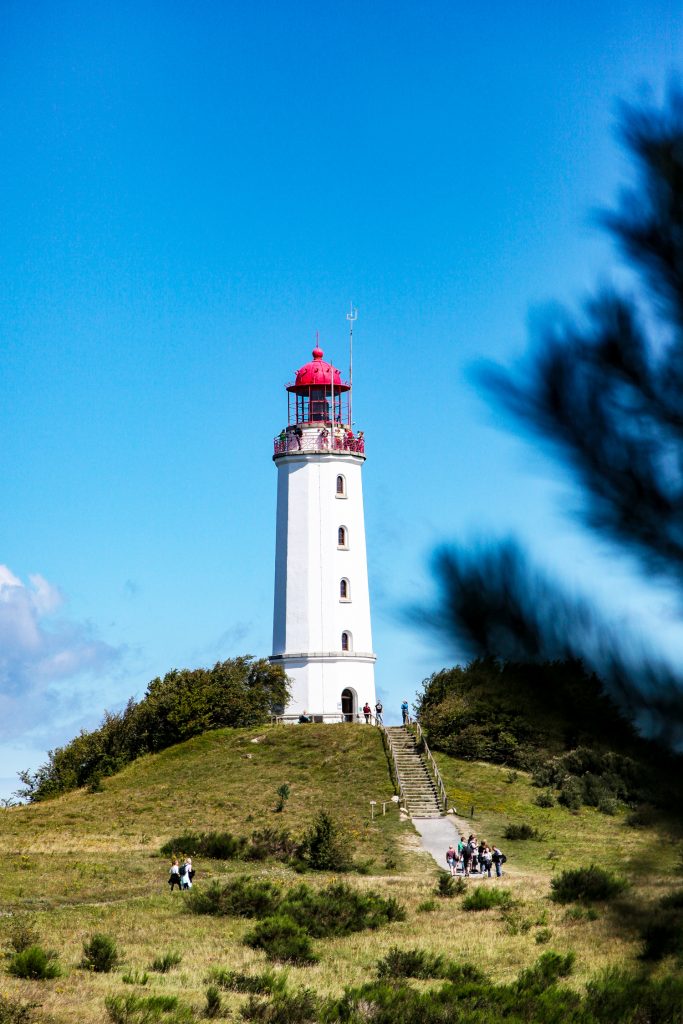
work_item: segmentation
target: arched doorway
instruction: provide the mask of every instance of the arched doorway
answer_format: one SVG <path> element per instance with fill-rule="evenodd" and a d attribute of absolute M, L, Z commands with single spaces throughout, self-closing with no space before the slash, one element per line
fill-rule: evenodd
<path fill-rule="evenodd" d="M 356 701 L 356 695 L 351 689 L 346 688 L 342 691 L 341 700 L 343 720 L 346 722 L 354 722 L 356 717 L 357 708 Z"/>

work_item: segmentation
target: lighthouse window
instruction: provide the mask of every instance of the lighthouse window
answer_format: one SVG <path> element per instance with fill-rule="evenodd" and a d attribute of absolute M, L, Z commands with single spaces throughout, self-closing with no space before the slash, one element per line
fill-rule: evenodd
<path fill-rule="evenodd" d="M 350 601 L 350 587 L 348 579 L 343 578 L 340 582 L 340 600 L 345 601 Z"/>
<path fill-rule="evenodd" d="M 352 650 L 351 641 L 351 636 L 349 632 L 343 631 L 341 637 L 341 648 L 343 652 L 348 652 Z"/>
<path fill-rule="evenodd" d="M 336 497 L 346 497 L 345 479 L 343 475 L 338 475 L 336 479 Z"/>
<path fill-rule="evenodd" d="M 344 526 L 340 526 L 338 530 L 338 547 L 346 549 L 348 546 L 348 536 L 346 528 Z"/>

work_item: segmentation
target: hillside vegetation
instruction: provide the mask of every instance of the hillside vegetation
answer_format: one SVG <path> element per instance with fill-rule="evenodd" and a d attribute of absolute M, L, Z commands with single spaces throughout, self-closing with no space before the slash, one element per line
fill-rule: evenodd
<path fill-rule="evenodd" d="M 347 986 L 361 992 L 333 1011 L 361 1021 L 358 1008 L 390 997 L 381 987 L 362 992 L 361 987 L 389 972 L 391 1000 L 403 992 L 404 1018 L 395 1005 L 392 1020 L 416 1021 L 430 1019 L 430 1006 L 416 1002 L 417 994 L 475 977 L 438 960 L 470 965 L 500 987 L 477 981 L 470 998 L 495 1015 L 529 984 L 527 1020 L 540 1022 L 550 999 L 565 1003 L 589 981 L 615 963 L 641 973 L 642 928 L 662 897 L 678 891 L 680 845 L 661 833 L 656 857 L 649 829 L 633 829 L 622 807 L 611 817 L 585 806 L 578 813 L 560 805 L 544 809 L 533 803 L 539 789 L 520 771 L 439 755 L 439 763 L 460 814 L 467 819 L 474 804 L 474 827 L 487 840 L 499 843 L 509 856 L 502 880 L 469 882 L 469 888 L 491 886 L 509 894 L 508 905 L 468 912 L 462 894 L 446 899 L 435 895 L 437 869 L 430 857 L 420 852 L 410 821 L 400 822 L 378 730 L 352 725 L 218 729 L 156 754 L 143 756 L 103 783 L 100 793 L 85 789 L 0 813 L 0 855 L 11 868 L 4 873 L 0 940 L 8 969 L 13 961 L 11 941 L 18 923 L 34 927 L 40 945 L 56 952 L 60 975 L 52 980 L 26 980 L 3 973 L 0 990 L 8 998 L 36 1004 L 27 1020 L 91 1024 L 118 1019 L 132 1022 L 198 1020 L 207 1004 L 207 988 L 216 986 L 222 1013 L 275 1013 L 280 996 L 253 995 L 284 986 L 296 1003 L 296 992 L 308 987 L 308 1017 L 301 999 L 295 1012 L 290 1003 L 277 1016 L 251 1016 L 259 1020 L 318 1021 L 319 999 L 341 999 Z M 188 912 L 187 894 L 167 891 L 168 858 L 159 847 L 186 832 L 227 831 L 248 838 L 256 828 L 285 829 L 300 837 L 322 808 L 349 834 L 355 860 L 362 870 L 340 876 L 330 872 L 307 872 L 304 876 L 277 860 L 261 862 L 196 860 L 195 894 L 232 893 L 220 914 Z M 613 903 L 562 905 L 551 900 L 550 880 L 566 867 L 598 862 L 621 874 L 630 885 Z M 97 934 L 111 937 L 119 961 L 110 974 L 82 968 L 83 944 Z M 284 940 L 278 918 L 234 916 L 235 893 L 256 893 L 293 920 Z M 270 960 L 267 944 L 297 941 L 311 961 L 287 964 Z M 541 838 L 513 842 L 503 838 L 509 824 L 524 821 L 537 827 Z M 343 925 L 347 886 L 358 894 L 357 924 Z M 442 980 L 416 982 L 395 976 L 419 960 L 424 976 Z M 674 954 L 646 970 L 672 977 L 679 971 Z M 327 903 L 339 899 L 341 909 L 324 924 L 315 892 Z M 520 972 L 529 971 L 545 950 L 561 956 L 519 982 Z M 275 811 L 282 782 L 291 788 L 283 811 Z M 362 895 L 374 911 L 363 924 Z M 384 905 L 395 908 L 381 920 L 375 915 Z M 380 812 L 373 822 L 370 799 Z"/>

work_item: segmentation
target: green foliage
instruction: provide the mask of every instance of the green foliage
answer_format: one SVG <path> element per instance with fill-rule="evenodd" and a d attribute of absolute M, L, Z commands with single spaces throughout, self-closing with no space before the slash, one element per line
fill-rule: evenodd
<path fill-rule="evenodd" d="M 161 750 L 212 729 L 258 725 L 267 720 L 272 706 L 287 703 L 288 687 L 285 671 L 279 666 L 273 666 L 266 659 L 254 660 L 248 656 L 217 663 L 212 669 L 175 670 L 150 682 L 144 698 L 137 703 L 131 698 L 122 712 L 115 714 L 106 712 L 99 728 L 91 732 L 83 731 L 68 744 L 49 753 L 47 762 L 36 771 L 19 773 L 24 786 L 21 795 L 31 801 L 43 800 L 79 787 L 87 786 L 115 773 L 142 754 Z"/>
<path fill-rule="evenodd" d="M 349 870 L 352 866 L 352 856 L 349 838 L 325 810 L 320 810 L 305 837 L 300 852 L 307 865 L 314 870 L 335 871 L 340 872 Z"/>
<path fill-rule="evenodd" d="M 225 990 L 233 991 L 250 994 L 262 994 L 271 995 L 286 988 L 287 972 L 283 970 L 277 971 L 269 970 L 253 975 L 248 975 L 237 971 L 218 969 L 213 969 L 210 973 L 209 978 L 214 984 Z"/>
<path fill-rule="evenodd" d="M 22 952 L 31 946 L 37 946 L 39 943 L 39 934 L 33 919 L 27 916 L 23 916 L 14 921 L 10 930 L 9 937 L 9 943 L 12 949 L 17 953 Z"/>
<path fill-rule="evenodd" d="M 605 694 L 597 677 L 586 672 L 581 663 L 572 661 L 525 664 L 478 659 L 464 668 L 458 667 L 436 673 L 425 681 L 418 701 L 417 714 L 433 748 L 467 760 L 483 760 L 507 765 L 512 769 L 533 769 L 549 754 L 559 754 L 580 744 L 594 744 L 599 748 L 610 746 L 618 750 L 628 750 L 639 745 L 634 729 Z"/>
<path fill-rule="evenodd" d="M 465 892 L 467 887 L 463 877 L 455 877 L 446 871 L 440 871 L 437 880 L 435 891 L 436 895 L 443 898 L 452 898 Z"/>
<path fill-rule="evenodd" d="M 541 956 L 533 966 L 523 971 L 517 979 L 516 986 L 519 992 L 540 992 L 544 991 L 554 984 L 558 979 L 569 976 L 572 972 L 575 962 L 575 954 L 570 952 L 563 956 L 554 952 L 548 951 Z"/>
<path fill-rule="evenodd" d="M 195 886 L 188 895 L 186 906 L 191 913 L 219 916 L 262 917 L 275 913 L 281 901 L 281 893 L 275 885 L 267 880 L 255 879 L 249 876 L 241 876 L 223 885 L 214 880 L 206 889 Z"/>
<path fill-rule="evenodd" d="M 652 911 L 646 915 L 640 926 L 640 932 L 643 943 L 641 959 L 648 961 L 658 961 L 670 955 L 683 956 L 683 890 L 677 890 L 662 897 Z"/>
<path fill-rule="evenodd" d="M 542 838 L 541 834 L 538 829 L 526 823 L 508 824 L 505 828 L 504 833 L 504 837 L 509 840 L 517 840 L 540 839 Z"/>
<path fill-rule="evenodd" d="M 150 970 L 159 973 L 167 974 L 173 967 L 178 966 L 182 961 L 182 955 L 173 951 L 168 951 L 163 955 L 155 958 L 150 965 Z"/>
<path fill-rule="evenodd" d="M 240 858 L 244 854 L 247 844 L 246 840 L 242 837 L 236 837 L 227 832 L 212 831 L 207 833 L 187 833 L 171 839 L 160 848 L 160 853 L 169 856 L 182 854 L 192 856 L 201 856 L 212 859 L 223 860 L 230 860 Z"/>
<path fill-rule="evenodd" d="M 269 1002 L 257 999 L 253 995 L 240 1012 L 244 1020 L 259 1022 L 259 1024 L 316 1024 L 320 1019 L 320 1001 L 313 991 L 309 989 L 305 989 L 295 992 L 280 992 Z"/>
<path fill-rule="evenodd" d="M 555 799 L 552 790 L 545 790 L 536 797 L 534 803 L 541 808 L 550 808 L 555 806 Z"/>
<path fill-rule="evenodd" d="M 0 1024 L 31 1024 L 34 1019 L 33 1012 L 33 1005 L 15 1000 L 0 994 Z"/>
<path fill-rule="evenodd" d="M 80 964 L 82 968 L 98 973 L 109 973 L 118 965 L 119 957 L 115 940 L 106 934 L 96 933 L 83 943 L 83 957 Z"/>
<path fill-rule="evenodd" d="M 505 908 L 510 907 L 513 901 L 510 892 L 507 890 L 488 886 L 483 883 L 479 883 L 469 894 L 462 903 L 463 910 L 470 911 L 481 911 L 500 907 Z"/>
<path fill-rule="evenodd" d="M 374 892 L 362 892 L 343 882 L 333 883 L 318 892 L 303 884 L 296 887 L 287 894 L 278 911 L 287 915 L 307 930 L 310 935 L 317 938 L 345 935 L 366 929 L 375 929 L 386 924 L 405 919 L 405 910 L 394 897 L 385 898 Z"/>
<path fill-rule="evenodd" d="M 266 826 L 252 833 L 245 855 L 247 859 L 258 861 L 269 859 L 273 859 L 286 862 L 295 858 L 298 854 L 300 844 L 291 834 L 288 830 Z"/>
<path fill-rule="evenodd" d="M 178 997 L 161 995 L 139 996 L 131 994 L 129 995 L 110 995 L 105 998 L 105 1007 L 112 1024 L 158 1024 L 195 1024 L 195 1016 L 189 1007 L 178 1003 Z"/>
<path fill-rule="evenodd" d="M 206 991 L 206 1006 L 204 1012 L 204 1016 L 210 1019 L 216 1018 L 221 1014 L 222 1006 L 222 1002 L 220 993 L 217 987 L 213 986 L 209 986 Z"/>
<path fill-rule="evenodd" d="M 583 805 L 595 807 L 603 813 L 614 814 L 620 802 L 635 802 L 643 800 L 648 793 L 658 786 L 650 765 L 629 756 L 613 752 L 606 752 L 582 746 L 561 755 L 550 758 L 533 771 L 533 780 L 535 785 L 557 790 L 559 803 L 571 810 L 577 810 Z"/>
<path fill-rule="evenodd" d="M 17 953 L 12 958 L 8 966 L 8 972 L 15 977 L 36 980 L 48 980 L 60 976 L 61 970 L 57 962 L 57 953 L 48 951 L 37 945 L 32 945 Z"/>
<path fill-rule="evenodd" d="M 276 812 L 283 812 L 290 795 L 290 786 L 286 783 L 282 783 L 277 790 L 278 800 L 275 809 Z"/>
<path fill-rule="evenodd" d="M 417 907 L 417 911 L 421 913 L 429 913 L 435 911 L 437 908 L 437 904 L 435 900 L 431 899 L 428 899 L 421 902 Z"/>
<path fill-rule="evenodd" d="M 551 880 L 551 899 L 558 903 L 583 902 L 598 902 L 609 901 L 624 892 L 628 884 L 626 880 L 617 876 L 613 873 L 593 864 L 588 867 L 566 870 Z"/>
<path fill-rule="evenodd" d="M 245 936 L 244 942 L 253 948 L 263 949 L 269 959 L 297 964 L 309 964 L 317 962 L 317 958 L 313 952 L 309 936 L 305 929 L 290 917 L 284 916 L 273 916 L 261 920 L 252 931 Z"/>
<path fill-rule="evenodd" d="M 139 972 L 137 969 L 133 971 L 130 970 L 122 975 L 122 981 L 126 984 L 130 984 L 144 986 L 149 982 L 149 976 L 147 972 Z"/>
<path fill-rule="evenodd" d="M 379 978 L 395 978 L 399 977 L 421 979 L 446 979 L 460 983 L 480 981 L 484 978 L 480 971 L 470 964 L 459 964 L 448 960 L 442 956 L 417 949 L 402 950 L 397 947 L 392 947 L 383 959 L 377 962 L 377 974 Z"/>

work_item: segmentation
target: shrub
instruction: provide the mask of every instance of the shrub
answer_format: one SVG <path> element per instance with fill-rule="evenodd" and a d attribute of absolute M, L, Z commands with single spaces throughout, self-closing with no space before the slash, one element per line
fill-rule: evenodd
<path fill-rule="evenodd" d="M 510 893 L 506 889 L 493 888 L 489 888 L 482 885 L 477 885 L 464 900 L 462 906 L 464 910 L 471 911 L 478 911 L 490 909 L 497 907 L 509 907 L 513 901 Z"/>
<path fill-rule="evenodd" d="M 451 898 L 461 894 L 466 891 L 467 885 L 462 877 L 455 877 L 446 871 L 440 871 L 435 890 L 436 895 L 443 898 Z"/>
<path fill-rule="evenodd" d="M 34 1019 L 32 1009 L 32 1005 L 14 1000 L 6 996 L 0 995 L 0 1024 L 30 1024 Z"/>
<path fill-rule="evenodd" d="M 149 976 L 147 972 L 140 973 L 137 969 L 133 971 L 129 971 L 122 975 L 122 981 L 127 984 L 132 984 L 144 986 L 149 982 Z"/>
<path fill-rule="evenodd" d="M 551 880 L 551 899 L 558 903 L 607 901 L 614 898 L 626 889 L 628 883 L 623 879 L 592 863 L 589 867 L 567 870 Z"/>
<path fill-rule="evenodd" d="M 520 973 L 515 986 L 519 992 L 537 991 L 543 991 L 553 985 L 560 977 L 566 977 L 572 973 L 575 961 L 575 954 L 570 952 L 563 956 L 554 952 L 548 951 L 539 958 L 533 966 Z"/>
<path fill-rule="evenodd" d="M 286 783 L 282 783 L 277 790 L 278 800 L 274 811 L 279 812 L 283 812 L 290 795 L 290 786 Z"/>
<path fill-rule="evenodd" d="M 208 1018 L 214 1018 L 220 1015 L 222 1007 L 222 1002 L 219 990 L 214 986 L 209 986 L 206 992 L 206 1005 L 204 1015 Z"/>
<path fill-rule="evenodd" d="M 116 966 L 119 959 L 115 940 L 109 936 L 101 933 L 94 933 L 89 940 L 84 941 L 83 948 L 83 957 L 80 963 L 82 968 L 98 973 L 110 973 Z"/>
<path fill-rule="evenodd" d="M 282 992 L 277 994 L 270 1003 L 255 999 L 253 995 L 241 1011 L 242 1017 L 246 1020 L 261 1022 L 261 1024 L 313 1024 L 320 1020 L 320 1003 L 314 992 L 309 989 L 304 989 L 297 992 Z"/>
<path fill-rule="evenodd" d="M 366 929 L 374 929 L 388 923 L 405 919 L 405 910 L 394 897 L 385 898 L 373 892 L 362 892 L 340 881 L 332 884 L 317 892 L 304 884 L 291 889 L 280 905 L 279 912 L 288 916 L 304 928 L 311 936 L 319 938 L 335 935 L 343 935 Z"/>
<path fill-rule="evenodd" d="M 252 931 L 245 936 L 244 942 L 253 948 L 262 948 L 269 959 L 300 964 L 317 963 L 318 957 L 313 954 L 309 936 L 305 930 L 290 917 L 284 916 L 272 916 L 260 921 Z"/>
<path fill-rule="evenodd" d="M 556 802 L 552 790 L 546 790 L 539 794 L 534 801 L 536 805 L 542 808 L 550 808 L 554 806 Z"/>
<path fill-rule="evenodd" d="M 57 954 L 51 951 L 47 951 L 37 945 L 33 945 L 14 955 L 9 964 L 8 969 L 9 973 L 16 977 L 35 980 L 48 980 L 60 976 L 61 970 L 57 962 Z"/>
<path fill-rule="evenodd" d="M 300 851 L 308 866 L 315 870 L 336 871 L 340 872 L 349 870 L 352 866 L 352 857 L 348 837 L 326 811 L 320 810 L 306 835 Z"/>
<path fill-rule="evenodd" d="M 274 859 L 282 861 L 288 861 L 297 855 L 299 848 L 299 842 L 285 829 L 278 829 L 267 826 L 259 830 L 255 830 L 252 834 L 249 845 L 245 852 L 246 859 L 261 861 L 267 859 Z"/>
<path fill-rule="evenodd" d="M 504 837 L 509 840 L 517 840 L 540 839 L 541 835 L 536 828 L 526 823 L 508 824 L 504 831 Z"/>
<path fill-rule="evenodd" d="M 558 798 L 558 802 L 569 810 L 573 811 L 577 811 L 581 808 L 583 801 L 583 794 L 581 785 L 577 778 L 570 777 L 563 784 Z"/>
<path fill-rule="evenodd" d="M 160 852 L 167 856 L 173 856 L 180 853 L 191 856 L 201 856 L 212 859 L 221 860 L 230 860 L 237 859 L 243 855 L 247 842 L 243 837 L 235 837 L 231 833 L 214 831 L 206 833 L 187 833 L 171 839 L 160 848 Z"/>
<path fill-rule="evenodd" d="M 417 911 L 423 913 L 427 913 L 435 911 L 437 908 L 437 903 L 432 899 L 428 899 L 421 902 L 417 907 Z"/>
<path fill-rule="evenodd" d="M 219 969 L 214 969 L 210 972 L 209 979 L 222 989 L 250 994 L 264 994 L 271 995 L 286 988 L 287 972 L 268 970 L 256 975 L 249 975 L 238 972 Z"/>
<path fill-rule="evenodd" d="M 12 926 L 9 935 L 9 943 L 12 949 L 17 953 L 22 952 L 28 948 L 39 944 L 39 934 L 34 922 L 30 917 L 22 917 L 15 921 Z"/>
<path fill-rule="evenodd" d="M 159 973 L 168 973 L 174 967 L 180 965 L 183 956 L 176 952 L 169 951 L 162 956 L 155 958 L 150 965 L 150 970 Z"/>
<path fill-rule="evenodd" d="M 281 900 L 281 894 L 277 887 L 267 880 L 255 879 L 249 876 L 241 876 L 223 886 L 214 880 L 207 889 L 194 888 L 188 896 L 187 907 L 191 913 L 223 916 L 252 917 L 263 917 L 275 914 Z"/>
<path fill-rule="evenodd" d="M 190 1007 L 179 1004 L 177 996 L 152 995 L 143 997 L 132 994 L 125 996 L 121 995 L 117 996 L 110 995 L 105 998 L 105 1007 L 111 1021 L 115 1024 L 160 1024 L 194 1024 L 195 1017 Z"/>

